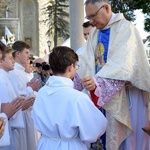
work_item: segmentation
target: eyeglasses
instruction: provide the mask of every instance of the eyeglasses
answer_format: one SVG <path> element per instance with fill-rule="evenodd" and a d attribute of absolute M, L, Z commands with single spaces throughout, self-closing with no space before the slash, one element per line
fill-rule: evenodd
<path fill-rule="evenodd" d="M 41 62 L 43 63 L 34 63 L 34 67 L 41 67 L 47 64 L 45 63 L 47 62 Z"/>
<path fill-rule="evenodd" d="M 90 15 L 91 16 L 86 16 L 85 18 L 89 20 L 90 20 L 96 16 L 97 16 L 97 15 L 99 11 L 104 5 L 100 7 L 95 13 Z"/>
<path fill-rule="evenodd" d="M 76 71 L 80 66 L 78 64 L 75 64 Z"/>
<path fill-rule="evenodd" d="M 30 64 L 33 64 L 33 61 L 30 60 Z"/>

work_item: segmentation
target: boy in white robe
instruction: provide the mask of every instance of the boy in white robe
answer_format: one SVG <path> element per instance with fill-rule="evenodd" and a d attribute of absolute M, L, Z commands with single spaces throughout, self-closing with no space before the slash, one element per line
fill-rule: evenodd
<path fill-rule="evenodd" d="M 28 79 L 25 71 L 25 67 L 27 62 L 29 58 L 29 52 L 30 46 L 26 43 L 22 41 L 16 41 L 12 46 L 13 52 L 14 53 L 12 53 L 15 60 L 14 68 L 15 69 L 9 72 L 9 73 L 12 83 L 12 84 L 15 89 L 17 96 L 22 95 L 26 97 L 27 97 L 24 101 L 22 106 L 24 122 L 25 124 L 25 129 L 20 131 L 20 135 L 22 139 L 22 146 L 20 150 L 35 150 L 36 148 L 36 139 L 35 132 L 32 120 L 31 119 L 31 107 L 33 104 L 35 99 L 34 96 L 34 90 L 35 90 L 39 87 L 40 83 L 41 82 L 37 80 L 32 82 L 28 82 Z"/>
<path fill-rule="evenodd" d="M 71 49 L 67 47 L 60 46 L 53 49 L 53 50 L 49 57 L 49 63 L 54 75 L 49 78 L 46 85 L 40 89 L 38 93 L 35 101 L 33 106 L 32 117 L 35 127 L 41 134 L 37 147 L 37 150 L 87 150 L 89 149 L 87 145 L 90 145 L 90 143 L 94 142 L 106 131 L 107 121 L 103 114 L 97 109 L 87 95 L 74 89 L 74 84 L 72 80 L 79 66 L 77 65 L 78 57 L 76 53 Z"/>
<path fill-rule="evenodd" d="M 8 128 L 8 119 L 5 113 L 1 113 L 0 114 L 0 139 L 1 137 L 0 142 L 0 146 L 9 145 L 10 143 Z M 5 49 L 6 46 L 0 41 L 0 60 L 2 57 L 2 53 Z M 0 101 L 0 112 L 1 112 L 1 99 Z M 1 63 L 0 65 L 1 67 Z"/>
<path fill-rule="evenodd" d="M 10 141 L 10 145 L 9 146 L 5 146 L 8 144 L 4 142 L 6 144 L 1 145 L 0 149 L 3 150 L 10 150 L 8 149 L 15 150 L 20 149 L 20 144 L 18 134 L 18 129 L 20 128 L 24 128 L 24 124 L 22 116 L 21 105 L 22 107 L 23 98 L 15 98 L 17 97 L 14 90 L 9 77 L 8 72 L 14 68 L 14 62 L 13 57 L 11 53 L 11 49 L 7 48 L 5 48 L 5 49 L 2 53 L 2 57 L 0 61 L 1 66 L 0 71 L 0 92 L 2 105 L 1 112 L 4 112 L 7 116 L 9 120 Z"/>

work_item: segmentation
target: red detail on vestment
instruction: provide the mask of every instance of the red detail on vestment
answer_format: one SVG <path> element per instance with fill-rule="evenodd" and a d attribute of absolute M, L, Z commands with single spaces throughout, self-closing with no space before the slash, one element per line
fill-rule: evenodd
<path fill-rule="evenodd" d="M 96 107 L 99 107 L 97 104 L 99 96 L 98 98 L 94 93 L 96 88 L 94 90 L 90 91 L 90 96 L 91 94 L 92 101 Z"/>

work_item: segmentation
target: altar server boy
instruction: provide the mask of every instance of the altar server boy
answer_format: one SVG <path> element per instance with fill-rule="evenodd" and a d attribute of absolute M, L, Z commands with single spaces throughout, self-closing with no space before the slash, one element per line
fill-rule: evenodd
<path fill-rule="evenodd" d="M 20 138 L 18 135 L 18 129 L 23 129 L 24 127 L 24 122 L 22 116 L 22 110 L 21 110 L 23 98 L 19 97 L 16 96 L 14 89 L 10 81 L 9 75 L 8 73 L 9 71 L 14 69 L 14 62 L 13 57 L 11 51 L 11 49 L 6 47 L 4 51 L 2 53 L 2 57 L 0 61 L 0 92 L 1 108 L 1 112 L 4 112 L 7 116 L 9 120 L 9 125 L 8 123 L 9 128 L 10 140 L 10 145 L 8 146 L 6 146 L 7 144 L 4 146 L 1 145 L 0 149 L 3 150 L 10 150 L 8 149 L 15 150 L 19 150 L 20 148 Z"/>
<path fill-rule="evenodd" d="M 107 120 L 99 110 L 95 107 L 93 103 L 87 95 L 74 89 L 74 84 L 72 80 L 79 66 L 77 65 L 78 58 L 77 54 L 71 49 L 67 47 L 59 46 L 61 47 L 55 47 L 52 52 L 49 56 L 49 63 L 54 75 L 49 77 L 46 85 L 42 88 L 40 90 L 37 95 L 35 102 L 33 106 L 32 118 L 36 129 L 42 134 L 38 142 L 37 149 L 38 150 L 88 150 L 88 145 L 96 141 L 105 132 L 107 124 Z"/>

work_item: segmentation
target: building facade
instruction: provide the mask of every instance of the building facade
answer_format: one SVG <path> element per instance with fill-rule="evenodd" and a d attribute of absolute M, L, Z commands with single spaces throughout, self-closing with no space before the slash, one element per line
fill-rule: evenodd
<path fill-rule="evenodd" d="M 43 20 L 45 19 L 46 15 L 43 15 L 42 9 L 48 1 L 49 0 L 0 0 L 0 8 L 1 6 L 0 13 L 0 20 L 1 18 L 0 25 L 0 36 L 3 36 L 5 31 L 5 26 L 7 26 L 11 33 L 13 33 L 15 36 L 16 40 L 22 40 L 28 43 L 31 47 L 31 54 L 39 56 L 43 56 L 45 51 L 49 52 L 47 51 L 50 49 L 48 48 L 47 41 L 50 40 L 46 35 L 48 28 L 46 24 Z M 12 20 L 17 20 L 16 24 L 12 22 L 14 21 Z"/>
<path fill-rule="evenodd" d="M 49 39 L 49 38 L 46 34 L 48 27 L 44 20 L 45 20 L 47 16 L 43 13 L 43 9 L 45 6 L 49 1 L 50 0 L 0 0 L 0 36 L 3 36 L 5 31 L 5 25 L 7 25 L 8 29 L 15 35 L 15 39 L 18 40 L 22 40 L 28 43 L 31 47 L 31 54 L 36 55 L 41 57 L 44 55 L 45 51 L 49 54 L 49 48 L 47 44 L 47 41 L 51 40 L 51 46 L 50 48 L 52 49 L 54 45 L 53 39 Z M 75 1 L 68 0 L 69 4 L 70 7 L 68 11 L 70 11 L 69 16 L 70 14 L 70 21 L 69 19 L 70 25 L 71 47 L 75 50 L 76 50 L 83 45 L 84 41 L 82 30 L 82 25 L 84 21 L 84 9 L 83 5 L 84 1 L 85 0 Z M 58 38 L 58 40 L 57 45 L 61 45 L 64 41 L 62 38 Z"/>

